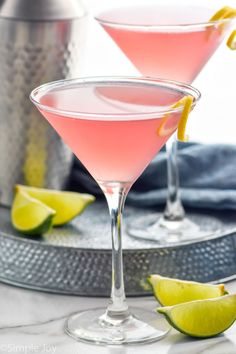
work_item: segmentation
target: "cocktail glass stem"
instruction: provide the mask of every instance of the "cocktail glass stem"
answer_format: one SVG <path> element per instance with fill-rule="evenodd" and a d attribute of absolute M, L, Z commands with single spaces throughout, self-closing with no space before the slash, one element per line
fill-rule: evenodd
<path fill-rule="evenodd" d="M 130 184 L 112 183 L 101 183 L 100 185 L 106 197 L 110 214 L 111 220 L 112 251 L 112 280 L 111 297 L 105 316 L 101 319 L 109 323 L 112 319 L 112 322 L 117 320 L 120 321 L 124 320 L 130 316 L 126 300 L 124 286 L 123 268 L 122 245 L 122 215 L 124 207 L 125 200 L 129 190 L 131 186 Z"/>
<path fill-rule="evenodd" d="M 172 136 L 166 143 L 167 161 L 167 200 L 165 209 L 163 214 L 160 215 L 152 214 L 148 217 L 146 216 L 141 218 L 128 226 L 127 230 L 128 234 L 135 237 L 154 240 L 162 244 L 171 244 L 193 239 L 200 239 L 212 234 L 219 230 L 220 225 L 215 218 L 203 214 L 199 215 L 196 214 L 191 218 L 186 217 L 184 209 L 181 200 L 179 185 L 178 152 L 176 137 Z M 199 225 L 204 225 L 204 227 L 201 231 Z"/>
<path fill-rule="evenodd" d="M 181 202 L 179 186 L 179 173 L 177 157 L 178 157 L 177 152 L 177 142 L 174 135 L 166 142 L 167 162 L 167 201 L 164 213 L 164 220 L 170 222 L 175 221 L 179 221 L 179 222 L 183 220 L 185 216 L 185 212 Z"/>

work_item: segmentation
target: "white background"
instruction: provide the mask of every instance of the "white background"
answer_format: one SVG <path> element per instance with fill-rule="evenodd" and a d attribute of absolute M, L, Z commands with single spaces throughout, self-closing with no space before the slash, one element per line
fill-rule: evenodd
<path fill-rule="evenodd" d="M 202 98 L 189 120 L 188 131 L 191 140 L 202 141 L 208 143 L 236 143 L 236 51 L 229 50 L 224 43 L 213 56 L 193 83 L 202 93 Z M 153 3 L 158 4 L 162 0 L 120 0 L 116 1 L 112 0 L 83 0 L 90 14 L 90 18 L 87 41 L 87 47 L 85 52 L 83 72 L 83 76 L 104 75 L 138 75 L 137 71 L 121 51 L 93 18 L 93 16 L 105 8 L 126 5 L 127 3 L 132 4 Z M 223 6 L 229 5 L 236 8 L 236 0 L 219 1 L 217 0 L 172 0 L 174 2 L 194 5 L 196 3 L 202 6 L 213 7 L 213 12 Z M 170 1 L 166 0 L 165 3 Z"/>

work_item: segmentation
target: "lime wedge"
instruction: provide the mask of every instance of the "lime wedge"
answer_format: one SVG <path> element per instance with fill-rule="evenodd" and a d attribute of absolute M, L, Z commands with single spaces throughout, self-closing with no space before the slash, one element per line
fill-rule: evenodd
<path fill-rule="evenodd" d="M 210 284 L 206 284 L 190 281 L 186 281 L 164 277 L 157 275 L 149 275 L 148 281 L 151 285 L 155 296 L 158 302 L 163 306 L 172 306 L 178 304 L 195 300 L 200 300 L 219 297 L 226 294 L 226 292 L 223 284 L 215 285 Z"/>
<path fill-rule="evenodd" d="M 95 197 L 89 194 L 84 194 L 73 192 L 60 191 L 54 190 L 31 187 L 19 185 L 16 186 L 16 191 L 23 191 L 32 197 L 40 201 L 49 207 L 55 210 L 56 214 L 53 220 L 53 225 L 56 226 L 64 225 L 83 212 L 85 208 L 95 200 Z"/>
<path fill-rule="evenodd" d="M 52 225 L 54 216 L 55 216 L 56 212 L 52 209 L 36 199 L 30 196 L 22 191 L 18 191 L 13 202 L 11 213 L 12 223 L 15 229 L 20 232 L 29 235 L 40 235 L 48 231 Z"/>
<path fill-rule="evenodd" d="M 215 336 L 223 332 L 233 324 L 236 318 L 236 293 L 231 295 L 227 295 L 219 298 L 204 300 L 193 301 L 169 307 L 158 308 L 157 311 L 165 316 L 168 322 L 176 329 L 181 332 L 190 336 L 203 338 Z"/>

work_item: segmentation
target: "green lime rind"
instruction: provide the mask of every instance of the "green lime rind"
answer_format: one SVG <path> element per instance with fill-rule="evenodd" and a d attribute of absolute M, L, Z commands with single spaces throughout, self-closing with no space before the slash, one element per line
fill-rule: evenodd
<path fill-rule="evenodd" d="M 185 335 L 193 338 L 204 339 L 210 338 L 214 337 L 223 333 L 228 329 L 234 324 L 235 320 L 234 319 L 230 325 L 229 323 L 229 326 L 221 331 L 215 334 L 208 335 L 204 336 L 205 335 L 200 335 L 188 333 L 185 331 L 181 329 L 177 326 L 170 320 L 166 314 L 159 311 L 157 311 L 165 316 L 165 318 L 170 325 L 179 332 Z"/>
<path fill-rule="evenodd" d="M 148 283 L 151 285 L 154 296 L 161 306 L 171 306 L 191 301 L 208 299 L 211 298 L 216 298 L 225 295 L 226 292 L 223 284 L 215 285 L 191 281 L 187 281 L 165 277 L 161 276 L 157 274 L 152 274 L 147 279 Z"/>
<path fill-rule="evenodd" d="M 16 230 L 21 233 L 25 235 L 34 236 L 40 236 L 48 232 L 49 232 L 53 225 L 53 217 L 55 216 L 51 215 L 53 216 L 49 216 L 42 224 L 35 228 L 30 230 L 22 230 L 16 227 L 15 225 Z"/>
<path fill-rule="evenodd" d="M 12 207 L 11 212 L 11 218 L 13 227 L 19 232 L 28 235 L 41 235 L 46 232 L 52 227 L 53 219 L 55 216 L 55 211 L 36 199 L 31 197 L 23 191 L 19 191 L 15 196 Z"/>
<path fill-rule="evenodd" d="M 217 298 L 204 300 L 199 300 L 172 306 L 157 308 L 157 312 L 164 315 L 169 324 L 178 331 L 188 336 L 196 338 L 211 338 L 224 332 L 232 326 L 236 319 L 236 294 L 232 294 Z"/>

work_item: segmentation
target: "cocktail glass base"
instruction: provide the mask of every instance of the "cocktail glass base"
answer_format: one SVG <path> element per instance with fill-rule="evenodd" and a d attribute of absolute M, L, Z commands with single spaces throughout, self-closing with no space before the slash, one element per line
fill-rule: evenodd
<path fill-rule="evenodd" d="M 162 245 L 174 244 L 175 245 L 188 242 L 192 242 L 216 235 L 221 229 L 222 225 L 219 220 L 213 217 L 212 216 L 194 213 L 180 221 L 170 221 L 165 219 L 162 214 L 157 214 L 155 213 L 135 220 L 127 224 L 126 230 L 127 234 L 133 237 L 154 241 Z"/>
<path fill-rule="evenodd" d="M 77 314 L 71 316 L 66 322 L 65 327 L 65 332 L 76 340 L 93 344 L 108 345 L 116 345 L 145 343 L 157 341 L 165 336 L 171 328 L 166 321 L 161 315 L 154 311 L 145 310 L 140 308 L 130 308 L 130 314 L 124 319 L 119 319 L 109 318 L 109 317 L 104 308 L 97 308 L 77 313 Z"/>

